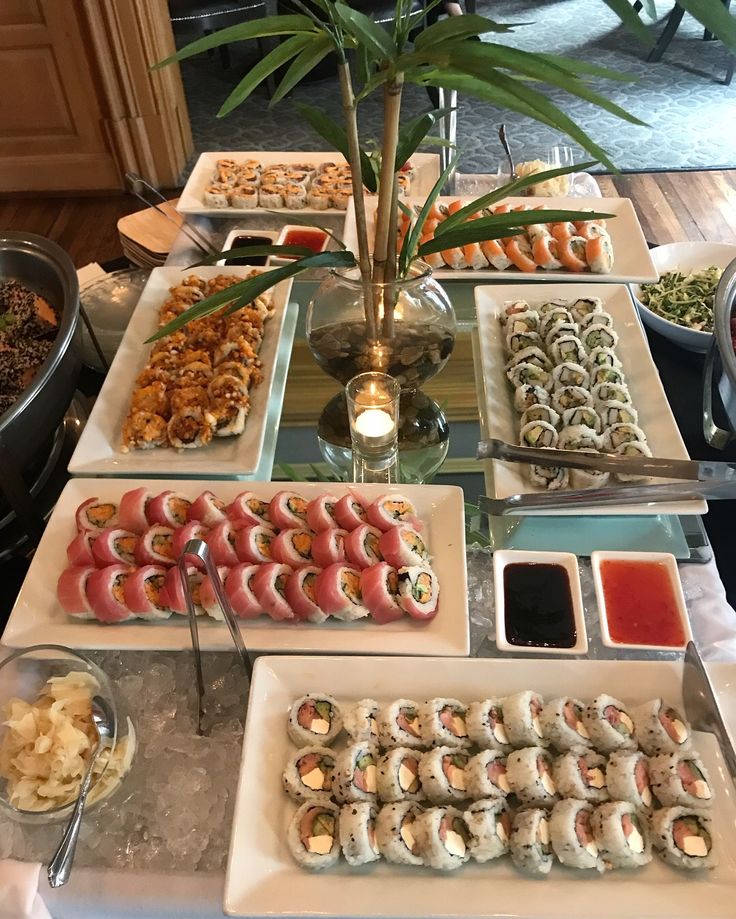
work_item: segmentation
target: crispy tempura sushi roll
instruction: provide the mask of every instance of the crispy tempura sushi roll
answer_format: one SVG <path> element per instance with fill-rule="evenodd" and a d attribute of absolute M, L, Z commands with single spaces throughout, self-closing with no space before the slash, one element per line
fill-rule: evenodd
<path fill-rule="evenodd" d="M 197 497 L 190 507 L 187 515 L 188 521 L 197 521 L 206 527 L 210 528 L 227 519 L 224 502 L 210 491 L 205 491 Z"/>
<path fill-rule="evenodd" d="M 336 760 L 336 781 L 335 796 L 342 803 L 349 803 L 361 801 L 375 802 L 377 798 L 377 751 L 374 745 L 368 742 L 356 742 L 348 745 L 345 749 L 338 753 Z"/>
<path fill-rule="evenodd" d="M 362 502 L 353 494 L 347 494 L 337 501 L 334 508 L 334 516 L 338 527 L 349 532 L 361 524 L 366 522 L 367 518 L 366 510 Z"/>
<path fill-rule="evenodd" d="M 453 806 L 431 808 L 420 814 L 415 823 L 415 834 L 421 855 L 425 864 L 438 870 L 456 870 L 469 860 L 471 834 L 462 813 Z"/>
<path fill-rule="evenodd" d="M 562 752 L 579 748 L 588 748 L 592 745 L 588 732 L 582 720 L 584 708 L 584 702 L 568 696 L 555 699 L 545 703 L 539 716 L 539 720 L 543 735 L 547 740 L 557 751 Z"/>
<path fill-rule="evenodd" d="M 510 841 L 510 849 L 512 860 L 515 866 L 526 873 L 543 876 L 550 872 L 554 859 L 550 838 L 549 823 L 549 812 L 543 809 L 536 808 L 522 810 L 516 814 L 513 820 Z"/>
<path fill-rule="evenodd" d="M 73 566 L 65 569 L 58 578 L 56 594 L 60 606 L 66 614 L 81 620 L 94 619 L 95 615 L 87 593 L 87 587 L 89 579 L 96 569 L 91 566 Z"/>
<path fill-rule="evenodd" d="M 705 813 L 683 806 L 663 808 L 654 812 L 651 822 L 651 837 L 653 845 L 666 863 L 678 868 L 688 870 L 696 870 L 715 867 L 717 860 L 714 850 L 713 832 L 711 820 Z"/>
<path fill-rule="evenodd" d="M 286 207 L 293 210 L 298 209 L 302 209 L 307 206 L 307 192 L 304 186 L 295 182 L 291 182 L 285 186 L 284 197 L 284 202 Z"/>
<path fill-rule="evenodd" d="M 663 806 L 683 806 L 701 809 L 711 807 L 713 795 L 711 782 L 705 767 L 695 751 L 682 751 L 684 752 L 664 753 L 649 758 L 649 773 L 654 793 Z"/>
<path fill-rule="evenodd" d="M 271 546 L 272 559 L 276 562 L 289 565 L 294 568 L 307 564 L 311 564 L 313 560 L 311 550 L 313 535 L 312 531 L 304 528 L 290 528 L 279 532 L 272 541 Z"/>
<path fill-rule="evenodd" d="M 350 866 L 358 866 L 379 860 L 381 856 L 377 840 L 375 827 L 377 812 L 376 807 L 367 801 L 345 805 L 341 808 L 339 826 L 340 841 L 344 857 Z"/>
<path fill-rule="evenodd" d="M 422 566 L 411 566 L 402 568 L 398 570 L 400 603 L 405 611 L 412 618 L 425 621 L 434 617 L 437 613 L 440 587 L 439 582 L 433 570 L 426 564 Z"/>
<path fill-rule="evenodd" d="M 215 437 L 222 437 L 237 436 L 244 431 L 249 408 L 247 397 L 238 400 L 224 399 L 214 400 L 210 405 L 208 411 L 208 420 L 212 427 Z"/>
<path fill-rule="evenodd" d="M 183 526 L 187 522 L 191 503 L 183 494 L 167 490 L 152 498 L 149 503 L 147 513 L 148 519 L 151 524 L 158 524 L 173 527 Z"/>
<path fill-rule="evenodd" d="M 273 619 L 277 621 L 294 619 L 295 616 L 285 597 L 286 584 L 293 571 L 288 565 L 275 563 L 261 564 L 260 570 L 253 576 L 252 587 L 262 609 Z"/>
<path fill-rule="evenodd" d="M 174 613 L 184 616 L 188 613 L 185 594 L 181 581 L 181 577 L 178 567 L 167 568 L 162 595 L 166 605 Z M 200 591 L 202 582 L 204 578 L 204 574 L 193 566 L 187 566 L 187 578 L 196 615 L 204 615 L 204 610 L 201 604 L 201 598 Z"/>
<path fill-rule="evenodd" d="M 336 700 L 332 696 L 321 693 L 308 693 L 293 702 L 289 715 L 287 729 L 290 739 L 299 747 L 315 744 L 330 747 L 342 730 L 342 715 Z"/>
<path fill-rule="evenodd" d="M 274 495 L 269 504 L 269 517 L 274 526 L 280 529 L 285 529 L 305 526 L 308 503 L 302 496 L 294 492 L 286 491 L 281 491 Z"/>
<path fill-rule="evenodd" d="M 91 531 L 83 531 L 78 534 L 67 547 L 67 557 L 69 565 L 73 567 L 96 567 L 96 561 L 93 552 L 93 546 L 98 534 Z M 117 557 L 114 561 L 120 561 Z"/>
<path fill-rule="evenodd" d="M 239 619 L 254 619 L 261 615 L 263 610 L 253 588 L 253 580 L 259 569 L 257 565 L 237 564 L 230 568 L 225 584 L 225 593 L 229 600 L 234 613 Z"/>
<path fill-rule="evenodd" d="M 379 543 L 380 554 L 391 565 L 397 568 L 428 564 L 430 560 L 429 552 L 423 538 L 412 527 L 405 524 L 401 524 L 386 531 L 380 536 Z"/>
<path fill-rule="evenodd" d="M 284 207 L 284 187 L 271 182 L 266 183 L 264 174 L 264 182 L 259 188 L 259 206 L 270 209 L 280 209 Z"/>
<path fill-rule="evenodd" d="M 297 801 L 311 800 L 317 802 L 330 802 L 335 772 L 335 752 L 323 745 L 311 745 L 302 748 L 289 756 L 282 777 L 282 783 L 285 791 L 293 799 Z"/>
<path fill-rule="evenodd" d="M 99 533 L 94 540 L 91 550 L 95 567 L 100 568 L 115 564 L 135 565 L 135 549 L 138 539 L 137 534 L 120 528 L 112 528 Z"/>
<path fill-rule="evenodd" d="M 345 546 L 345 539 L 348 535 L 345 530 L 333 529 L 324 530 L 313 537 L 311 549 L 313 560 L 321 569 L 340 562 L 346 562 L 347 558 Z"/>
<path fill-rule="evenodd" d="M 553 766 L 553 777 L 559 794 L 563 797 L 569 797 L 596 803 L 600 803 L 609 799 L 610 794 L 607 787 L 606 772 L 607 765 L 605 757 L 589 749 L 579 749 L 566 752 L 557 758 Z"/>
<path fill-rule="evenodd" d="M 324 612 L 344 621 L 351 621 L 368 616 L 370 611 L 364 606 L 360 585 L 360 573 L 359 569 L 338 562 L 330 565 L 321 572 L 316 579 L 315 590 L 317 601 L 320 607 Z"/>
<path fill-rule="evenodd" d="M 541 386 L 530 384 L 525 384 L 515 389 L 514 394 L 514 407 L 521 415 L 531 407 L 537 405 L 545 406 L 549 404 L 550 396 L 546 389 Z M 526 420 L 539 420 L 530 418 Z"/>
<path fill-rule="evenodd" d="M 605 868 L 601 856 L 606 854 L 599 851 L 599 845 L 595 838 L 592 826 L 593 814 L 593 806 L 583 801 L 571 799 L 557 802 L 552 809 L 549 823 L 550 839 L 553 850 L 561 863 L 570 867 L 581 869 L 595 869 L 602 872 Z"/>
<path fill-rule="evenodd" d="M 255 564 L 267 563 L 272 561 L 272 544 L 276 534 L 270 526 L 257 525 L 236 530 L 235 539 L 235 548 L 238 558 L 241 562 Z"/>
<path fill-rule="evenodd" d="M 297 568 L 289 578 L 286 585 L 286 599 L 293 610 L 297 619 L 319 624 L 325 621 L 329 617 L 319 606 L 316 599 L 316 579 L 322 569 L 311 564 Z"/>
<path fill-rule="evenodd" d="M 646 818 L 637 812 L 631 802 L 613 801 L 596 807 L 589 822 L 601 857 L 605 864 L 617 868 L 641 867 L 652 861 L 650 836 Z"/>
<path fill-rule="evenodd" d="M 422 799 L 424 795 L 419 774 L 419 764 L 421 755 L 414 750 L 404 747 L 397 747 L 391 749 L 380 758 L 377 765 L 377 791 L 379 800 L 383 802 L 418 801 Z"/>
<path fill-rule="evenodd" d="M 505 753 L 497 750 L 483 750 L 469 759 L 465 769 L 465 781 L 468 795 L 475 800 L 491 798 L 504 798 L 511 792 L 507 776 Z"/>
<path fill-rule="evenodd" d="M 349 563 L 360 569 L 368 568 L 384 559 L 380 546 L 381 530 L 368 524 L 362 524 L 353 530 L 345 533 L 343 538 L 345 554 Z"/>
<path fill-rule="evenodd" d="M 316 534 L 328 529 L 339 527 L 335 519 L 335 506 L 339 500 L 333 495 L 325 494 L 313 499 L 308 504 L 306 516 L 306 523 Z"/>
<path fill-rule="evenodd" d="M 626 801 L 634 805 L 635 809 L 647 812 L 651 810 L 653 803 L 653 797 L 647 760 L 644 754 L 640 751 L 620 751 L 610 754 L 606 768 L 606 783 L 612 800 Z"/>
<path fill-rule="evenodd" d="M 464 812 L 464 819 L 470 833 L 469 850 L 472 858 L 479 863 L 484 863 L 505 854 L 509 851 L 509 845 L 512 823 L 511 814 L 504 799 L 476 801 Z"/>
<path fill-rule="evenodd" d="M 78 532 L 87 531 L 100 532 L 105 529 L 119 526 L 118 507 L 114 502 L 101 501 L 96 497 L 85 500 L 78 508 L 75 515 Z"/>
<path fill-rule="evenodd" d="M 175 564 L 173 548 L 173 528 L 160 525 L 150 526 L 138 539 L 135 546 L 135 559 L 139 565 L 147 565 L 156 564 L 167 566 Z"/>
<path fill-rule="evenodd" d="M 547 746 L 549 742 L 544 736 L 540 719 L 544 704 L 543 698 L 538 694 L 530 690 L 507 696 L 503 701 L 503 713 L 505 730 L 509 743 L 515 747 L 526 747 Z"/>
<path fill-rule="evenodd" d="M 634 723 L 624 705 L 617 699 L 606 694 L 600 694 L 593 702 L 586 706 L 583 716 L 583 721 L 594 747 L 601 752 L 610 753 L 622 749 L 636 749 L 636 742 L 634 736 Z"/>
<path fill-rule="evenodd" d="M 125 565 L 112 565 L 105 568 L 96 570 L 89 575 L 86 584 L 86 590 L 90 606 L 99 621 L 107 623 L 119 623 L 136 618 L 125 602 L 124 592 L 125 584 L 133 569 Z"/>
<path fill-rule="evenodd" d="M 333 189 L 331 196 L 333 206 L 340 210 L 347 210 L 353 192 L 351 183 L 346 182 L 337 184 Z"/>
<path fill-rule="evenodd" d="M 377 722 L 380 747 L 386 749 L 399 746 L 420 750 L 423 746 L 418 704 L 412 700 L 406 699 L 399 699 L 388 705 L 381 708 Z"/>
<path fill-rule="evenodd" d="M 135 569 L 126 580 L 123 589 L 124 601 L 129 610 L 140 618 L 148 620 L 162 620 L 171 617 L 172 610 L 168 608 L 165 587 L 167 569 L 162 566 L 150 565 Z"/>
<path fill-rule="evenodd" d="M 378 743 L 378 727 L 377 723 L 380 707 L 374 699 L 362 699 L 344 712 L 344 729 L 354 742 L 367 741 Z"/>
<path fill-rule="evenodd" d="M 405 615 L 399 599 L 398 574 L 397 569 L 385 562 L 381 562 L 360 570 L 362 600 L 374 621 L 379 624 L 383 624 L 400 619 Z"/>
<path fill-rule="evenodd" d="M 192 449 L 205 446 L 213 439 L 213 427 L 209 415 L 197 406 L 173 414 L 168 423 L 167 428 L 168 438 L 171 445 L 178 449 Z"/>
<path fill-rule="evenodd" d="M 420 707 L 419 714 L 423 743 L 427 746 L 445 746 L 460 749 L 469 748 L 471 744 L 466 723 L 466 707 L 459 700 L 448 698 L 438 698 L 425 702 Z"/>
<path fill-rule="evenodd" d="M 257 208 L 259 204 L 259 196 L 257 184 L 249 183 L 243 183 L 233 187 L 229 196 L 230 205 L 235 208 L 247 210 L 253 210 Z"/>
<path fill-rule="evenodd" d="M 384 532 L 399 523 L 405 523 L 421 530 L 421 524 L 418 520 L 413 503 L 405 496 L 398 494 L 386 494 L 375 500 L 367 509 L 367 522 Z"/>
<path fill-rule="evenodd" d="M 495 750 L 506 753 L 510 752 L 513 748 L 509 741 L 504 719 L 502 700 L 498 698 L 490 698 L 483 701 L 473 702 L 468 706 L 466 720 L 469 737 L 475 745 L 482 749 Z"/>
<path fill-rule="evenodd" d="M 631 708 L 630 713 L 635 725 L 635 737 L 642 750 L 649 756 L 665 753 L 681 752 L 690 748 L 690 728 L 683 716 L 674 708 L 666 705 L 660 697 L 642 705 Z"/>
<path fill-rule="evenodd" d="M 313 185 L 309 190 L 307 194 L 307 202 L 309 207 L 316 210 L 328 210 L 331 206 L 331 197 L 329 189 L 319 185 Z"/>
<path fill-rule="evenodd" d="M 121 498 L 118 511 L 119 526 L 140 535 L 151 523 L 158 522 L 149 520 L 147 513 L 148 506 L 154 495 L 145 487 L 142 487 L 125 492 Z"/>
<path fill-rule="evenodd" d="M 225 520 L 213 527 L 205 536 L 205 540 L 210 550 L 215 565 L 231 567 L 241 562 L 236 550 L 237 524 L 229 520 Z"/>
<path fill-rule="evenodd" d="M 301 867 L 313 870 L 320 870 L 334 866 L 338 862 L 340 855 L 339 832 L 338 826 L 339 810 L 337 806 L 330 803 L 316 803 L 308 801 L 301 805 L 294 815 L 288 828 L 287 837 L 289 848 L 295 860 Z"/>
<path fill-rule="evenodd" d="M 423 809 L 413 802 L 405 801 L 385 805 L 380 809 L 376 821 L 376 835 L 381 853 L 386 860 L 394 864 L 423 865 L 416 837 L 416 821 Z"/>

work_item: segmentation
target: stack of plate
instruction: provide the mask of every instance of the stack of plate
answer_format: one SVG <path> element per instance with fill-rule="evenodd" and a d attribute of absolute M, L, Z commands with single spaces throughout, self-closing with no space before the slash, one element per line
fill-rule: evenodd
<path fill-rule="evenodd" d="M 117 225 L 124 255 L 134 264 L 144 268 L 151 268 L 163 266 L 185 219 L 174 210 L 179 199 L 174 199 L 164 206 L 170 218 L 164 216 L 153 208 L 147 209 L 121 218 Z"/>

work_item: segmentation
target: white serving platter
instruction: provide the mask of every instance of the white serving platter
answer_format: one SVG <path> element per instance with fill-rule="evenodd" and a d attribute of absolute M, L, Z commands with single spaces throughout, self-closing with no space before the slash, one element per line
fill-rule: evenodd
<path fill-rule="evenodd" d="M 581 273 L 539 270 L 533 273 L 525 273 L 515 268 L 499 271 L 491 268 L 478 270 L 439 268 L 433 270 L 433 276 L 440 280 L 511 280 L 515 282 L 539 282 L 583 280 L 587 283 L 642 282 L 657 280 L 658 276 L 637 216 L 630 200 L 626 198 L 575 197 L 569 198 L 507 197 L 503 202 L 513 206 L 534 207 L 540 205 L 553 209 L 577 210 L 589 209 L 617 216 L 607 221 L 614 252 L 613 268 L 610 274 Z M 346 213 L 343 241 L 349 250 L 357 252 L 357 237 L 354 206 L 351 200 Z M 366 198 L 366 214 L 369 226 L 369 239 L 374 237 L 374 221 L 377 204 L 376 199 Z M 413 194 L 406 204 L 422 206 L 423 200 Z M 438 203 L 448 205 L 458 197 L 439 197 Z M 464 204 L 470 203 L 473 198 L 461 197 Z"/>
<path fill-rule="evenodd" d="M 241 624 L 241 633 L 248 650 L 278 652 L 398 654 L 463 656 L 469 653 L 469 632 L 463 498 L 460 487 L 434 485 L 366 486 L 319 483 L 302 483 L 160 480 L 147 483 L 153 493 L 171 488 L 192 499 L 208 489 L 229 504 L 242 490 L 252 491 L 265 500 L 284 489 L 292 489 L 310 499 L 328 491 L 339 497 L 350 491 L 371 501 L 387 492 L 406 494 L 416 506 L 432 556 L 432 565 L 440 583 L 439 610 L 435 618 L 425 624 L 407 617 L 381 626 L 368 619 L 350 623 L 329 619 L 323 624 L 275 622 L 265 616 Z M 109 626 L 93 620 L 77 621 L 65 614 L 56 600 L 56 581 L 67 563 L 66 547 L 76 534 L 75 513 L 77 506 L 92 496 L 117 502 L 124 492 L 141 486 L 141 480 L 105 479 L 73 479 L 66 485 L 53 512 L 10 615 L 1 643 L 16 648 L 49 641 L 78 649 L 181 650 L 192 648 L 187 617 L 174 615 L 169 620 L 144 622 L 139 620 Z M 232 650 L 233 643 L 225 623 L 202 617 L 198 620 L 201 647 L 206 650 Z"/>
<path fill-rule="evenodd" d="M 736 889 L 736 811 L 734 793 L 723 758 L 712 735 L 696 734 L 694 744 L 710 773 L 716 799 L 712 812 L 719 865 L 710 872 L 680 872 L 657 859 L 642 869 L 610 872 L 604 875 L 555 865 L 547 879 L 530 879 L 517 871 L 508 856 L 482 865 L 473 863 L 449 873 L 379 862 L 355 870 L 342 861 L 335 868 L 313 874 L 298 867 L 286 845 L 286 830 L 295 806 L 282 791 L 281 774 L 288 755 L 295 749 L 286 736 L 287 713 L 292 702 L 307 691 L 327 692 L 346 704 L 368 696 L 384 704 L 402 696 L 419 700 L 440 696 L 455 697 L 465 702 L 532 689 L 549 698 L 570 694 L 587 701 L 604 691 L 633 705 L 658 697 L 682 709 L 681 662 L 651 662 L 539 660 L 461 660 L 449 666 L 441 660 L 419 659 L 269 657 L 258 660 L 251 689 L 224 896 L 224 913 L 235 916 L 408 917 L 422 919 L 457 917 L 516 917 L 520 919 L 645 919 L 723 919 L 732 915 Z"/>
<path fill-rule="evenodd" d="M 612 284 L 594 288 L 594 292 L 603 302 L 603 307 L 613 318 L 619 341 L 616 351 L 621 360 L 633 402 L 639 413 L 639 426 L 645 431 L 653 456 L 672 459 L 689 459 L 688 454 L 671 410 L 629 291 L 625 286 Z M 532 308 L 554 298 L 573 300 L 592 295 L 588 284 L 573 284 L 519 285 L 488 285 L 475 287 L 475 295 L 485 407 L 489 438 L 498 438 L 508 443 L 518 443 L 519 417 L 513 406 L 513 393 L 505 374 L 506 354 L 500 318 L 505 303 L 520 299 L 526 299 Z M 701 499 L 650 505 L 606 505 L 605 509 L 585 508 L 544 510 L 524 509 L 518 513 L 552 516 L 568 515 L 585 516 L 607 515 L 702 514 L 707 512 L 707 503 Z M 525 465 L 492 460 L 493 498 L 505 498 L 516 494 L 545 491 L 528 482 Z"/>
<path fill-rule="evenodd" d="M 251 272 L 267 270 L 242 266 L 208 267 L 194 269 L 158 268 L 152 270 L 68 467 L 72 475 L 155 476 L 241 476 L 254 473 L 258 467 L 266 431 L 267 412 L 275 378 L 287 373 L 290 352 L 277 362 L 280 338 L 289 302 L 292 280 L 283 281 L 272 289 L 274 312 L 266 324 L 259 356 L 263 365 L 264 380 L 251 390 L 251 405 L 244 432 L 241 436 L 214 439 L 207 447 L 190 450 L 177 450 L 170 447 L 123 452 L 121 448 L 123 423 L 127 414 L 135 379 L 146 363 L 152 346 L 144 343 L 158 329 L 158 310 L 168 295 L 169 289 L 193 273 L 207 279 L 221 275 L 245 277 Z"/>
<path fill-rule="evenodd" d="M 216 163 L 219 159 L 233 159 L 236 163 L 256 158 L 265 166 L 281 163 L 307 163 L 317 165 L 324 162 L 345 162 L 344 156 L 335 151 L 289 151 L 285 152 L 259 151 L 244 152 L 221 151 L 202 153 L 196 162 L 177 204 L 177 209 L 180 214 L 227 218 L 265 213 L 269 210 L 259 207 L 252 210 L 232 207 L 222 208 L 209 207 L 204 201 L 204 188 L 211 183 Z M 411 195 L 427 196 L 440 175 L 438 154 L 414 153 L 410 159 L 416 170 L 411 185 Z M 295 210 L 284 208 L 278 211 L 287 214 L 317 215 L 322 214 L 340 214 L 337 208 L 322 210 L 307 207 Z"/>

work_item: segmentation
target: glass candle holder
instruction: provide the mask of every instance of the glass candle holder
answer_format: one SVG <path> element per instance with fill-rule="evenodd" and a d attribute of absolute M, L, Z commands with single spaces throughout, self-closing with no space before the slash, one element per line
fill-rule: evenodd
<path fill-rule="evenodd" d="M 358 482 L 396 482 L 398 473 L 398 433 L 400 386 L 395 378 L 379 372 L 366 372 L 353 377 L 345 387 L 348 411 L 353 457 L 353 481 Z"/>

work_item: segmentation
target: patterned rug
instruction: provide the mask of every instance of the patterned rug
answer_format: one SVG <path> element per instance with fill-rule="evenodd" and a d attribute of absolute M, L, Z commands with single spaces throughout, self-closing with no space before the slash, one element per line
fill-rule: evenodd
<path fill-rule="evenodd" d="M 616 16 L 599 0 L 481 0 L 478 11 L 504 23 L 530 23 L 499 40 L 516 47 L 564 54 L 614 69 L 638 79 L 631 85 L 597 79 L 593 85 L 597 90 L 649 124 L 648 128 L 632 125 L 554 89 L 547 95 L 608 152 L 621 171 L 636 171 L 736 167 L 736 80 L 729 88 L 722 83 L 727 67 L 727 52 L 719 42 L 704 42 L 702 27 L 687 15 L 660 63 L 646 63 L 646 49 L 622 27 Z M 340 102 L 336 79 L 331 76 L 300 86 L 289 99 L 270 110 L 264 89 L 224 120 L 214 117 L 218 107 L 253 61 L 240 46 L 233 46 L 231 69 L 223 71 L 216 57 L 197 58 L 184 63 L 182 68 L 197 152 L 208 150 L 317 150 L 325 144 L 300 122 L 291 100 L 317 104 L 333 117 L 340 118 Z M 543 125 L 477 100 L 460 98 L 458 112 L 458 144 L 462 154 L 460 171 L 472 173 L 494 172 L 502 155 L 497 136 L 497 125 L 504 120 L 517 160 L 543 157 L 553 145 L 572 142 Z M 360 122 L 365 137 L 380 138 L 380 99 L 369 99 L 362 107 Z M 407 87 L 403 111 L 408 115 L 428 110 L 427 94 L 418 87 Z M 653 29 L 658 36 L 671 5 L 659 3 L 662 18 Z M 191 33 L 178 35 L 179 45 L 197 36 Z"/>

